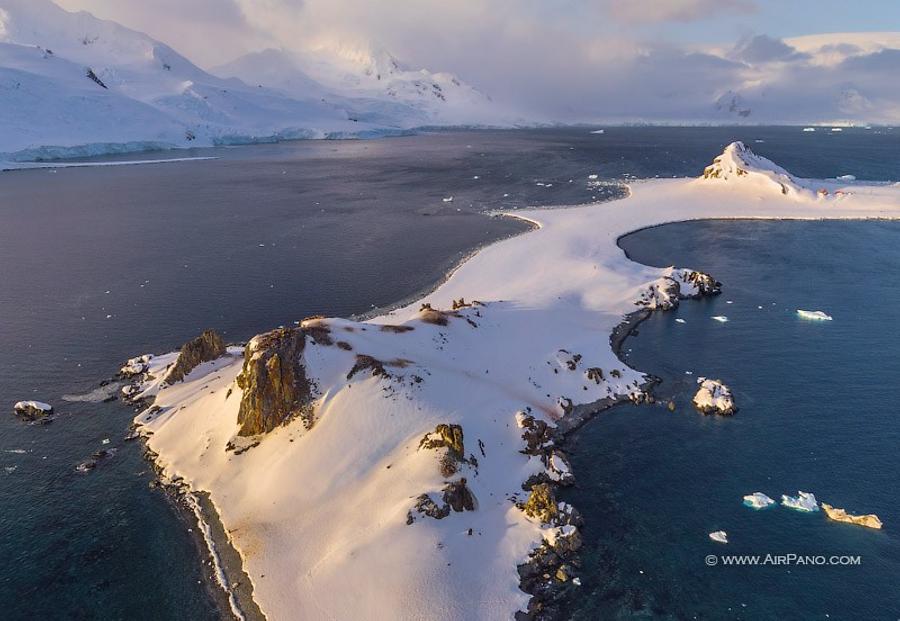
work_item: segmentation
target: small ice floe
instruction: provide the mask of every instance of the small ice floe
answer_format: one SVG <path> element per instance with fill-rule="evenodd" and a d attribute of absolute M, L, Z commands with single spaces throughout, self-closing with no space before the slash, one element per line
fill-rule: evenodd
<path fill-rule="evenodd" d="M 572 579 L 572 584 L 574 584 L 576 586 L 581 586 L 582 584 L 582 582 L 580 578 L 576 577 Z"/>
<path fill-rule="evenodd" d="M 598 175 L 596 174 L 592 174 L 588 175 L 588 177 L 589 180 L 594 180 L 598 179 Z"/>
<path fill-rule="evenodd" d="M 442 202 L 446 203 L 450 203 L 453 202 L 454 198 L 453 196 L 448 196 L 450 197 L 446 197 L 442 198 Z"/>
<path fill-rule="evenodd" d="M 592 134 L 598 135 L 600 134 L 604 134 L 606 130 L 602 129 L 598 129 L 600 130 L 596 130 L 589 132 Z"/>
<path fill-rule="evenodd" d="M 108 438 L 106 438 L 101 441 L 101 444 L 106 445 L 110 444 L 110 439 Z"/>
<path fill-rule="evenodd" d="M 728 544 L 727 534 L 725 531 L 716 531 L 709 533 L 709 538 L 714 541 L 719 543 Z"/>
<path fill-rule="evenodd" d="M 816 128 L 812 127 L 807 127 L 802 129 L 803 132 L 815 132 L 816 130 Z"/>
<path fill-rule="evenodd" d="M 761 492 L 756 492 L 743 496 L 743 504 L 748 507 L 758 510 L 765 509 L 774 505 L 776 503 L 772 498 Z"/>
<path fill-rule="evenodd" d="M 785 507 L 804 512 L 813 512 L 819 510 L 818 503 L 813 493 L 798 491 L 798 496 L 794 497 L 786 495 L 782 495 L 782 499 L 781 504 Z"/>
<path fill-rule="evenodd" d="M 832 129 L 831 127 L 831 132 L 842 132 L 843 130 L 842 128 L 838 127 L 833 127 Z"/>
<path fill-rule="evenodd" d="M 676 318 L 675 321 L 677 323 L 684 324 L 687 322 L 682 318 Z"/>
<path fill-rule="evenodd" d="M 840 181 L 849 182 L 856 181 L 856 175 L 847 174 L 836 177 L 836 180 Z"/>
<path fill-rule="evenodd" d="M 12 465 L 14 466 L 10 466 L 4 467 L 4 471 L 8 474 L 12 473 L 17 469 L 17 465 Z"/>
<path fill-rule="evenodd" d="M 724 323 L 729 321 L 728 317 L 723 315 L 719 315 L 717 316 L 712 316 L 711 319 L 712 319 L 719 322 Z"/>
<path fill-rule="evenodd" d="M 480 176 L 478 175 L 476 175 L 472 177 L 473 180 L 477 180 L 480 179 Z"/>
<path fill-rule="evenodd" d="M 733 301 L 732 300 L 728 300 L 727 299 L 726 304 L 733 304 Z"/>
<path fill-rule="evenodd" d="M 820 310 L 811 311 L 807 310 L 797 309 L 797 315 L 801 318 L 810 320 L 823 321 L 829 321 L 833 320 L 833 317 Z"/>

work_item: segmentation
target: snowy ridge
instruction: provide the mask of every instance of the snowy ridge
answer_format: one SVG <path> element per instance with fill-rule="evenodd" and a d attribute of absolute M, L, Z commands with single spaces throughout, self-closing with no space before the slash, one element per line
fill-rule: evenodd
<path fill-rule="evenodd" d="M 191 489 L 208 492 L 252 580 L 257 603 L 270 619 L 505 619 L 530 605 L 517 569 L 537 547 L 576 548 L 579 542 L 573 508 L 555 503 L 551 487 L 536 482 L 575 476 L 554 444 L 554 430 L 617 399 L 640 398 L 643 374 L 622 364 L 611 348 L 610 335 L 625 315 L 641 308 L 649 289 L 666 278 L 676 283 L 685 276 L 681 270 L 653 268 L 630 262 L 615 242 L 620 236 L 639 228 L 680 220 L 712 218 L 900 218 L 900 187 L 857 185 L 839 201 L 824 202 L 815 193 L 772 191 L 769 175 L 760 173 L 765 183 L 746 183 L 745 176 L 708 180 L 654 180 L 633 184 L 629 197 L 604 204 L 517 213 L 540 224 L 536 230 L 482 249 L 425 299 L 369 321 L 316 319 L 304 324 L 311 331 L 301 360 L 316 389 L 312 424 L 297 418 L 252 441 L 259 443 L 240 454 L 225 449 L 235 437 L 242 391 L 235 381 L 243 363 L 236 353 L 199 366 L 182 382 L 168 387 L 152 381 L 145 385 L 156 404 L 135 418 L 167 476 L 180 476 Z M 459 430 L 460 452 L 434 443 L 440 425 Z M 740 152 L 741 165 L 781 175 Z M 451 486 L 457 494 L 460 510 L 443 504 Z M 568 572 L 551 574 L 550 583 L 577 580 Z M 171 358 L 151 358 L 158 375 Z M 355 597 L 343 597 L 351 584 Z"/>
<path fill-rule="evenodd" d="M 49 0 L 3 0 L 0 28 L 0 160 L 30 160 L 154 149 L 248 143 L 303 138 L 346 138 L 392 134 L 427 124 L 500 121 L 490 101 L 452 76 L 403 70 L 376 56 L 369 64 L 355 65 L 355 73 L 345 69 L 332 79 L 339 89 L 321 83 L 339 68 L 320 64 L 317 79 L 306 76 L 298 66 L 282 58 L 281 65 L 274 64 L 271 53 L 238 65 L 230 74 L 248 78 L 247 83 L 233 77 L 222 78 L 201 69 L 174 50 L 144 34 L 82 12 L 68 13 Z M 386 62 L 390 71 L 381 77 L 382 65 Z"/>

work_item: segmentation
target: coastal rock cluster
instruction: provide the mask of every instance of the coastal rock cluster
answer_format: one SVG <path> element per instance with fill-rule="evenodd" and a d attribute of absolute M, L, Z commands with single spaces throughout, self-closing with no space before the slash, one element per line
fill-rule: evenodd
<path fill-rule="evenodd" d="M 30 421 L 43 420 L 47 420 L 53 413 L 53 407 L 49 404 L 38 401 L 29 400 L 27 401 L 19 401 L 13 407 L 14 413 L 20 417 Z"/>
<path fill-rule="evenodd" d="M 669 268 L 669 273 L 650 284 L 641 294 L 635 304 L 650 310 L 670 310 L 678 307 L 681 300 L 688 299 L 695 299 L 717 295 L 721 293 L 721 283 L 709 274 L 693 270 Z"/>

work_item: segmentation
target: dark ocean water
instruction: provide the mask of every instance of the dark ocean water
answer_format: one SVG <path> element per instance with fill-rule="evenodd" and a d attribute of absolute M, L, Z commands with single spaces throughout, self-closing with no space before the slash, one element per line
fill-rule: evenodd
<path fill-rule="evenodd" d="M 730 141 L 739 138 L 799 175 L 814 176 L 853 174 L 862 179 L 900 179 L 900 132 L 883 130 L 804 134 L 797 128 L 610 128 L 601 136 L 584 129 L 449 132 L 377 141 L 310 142 L 196 151 L 220 160 L 146 166 L 38 170 L 0 174 L 0 468 L 0 616 L 4 619 L 213 619 L 219 615 L 202 582 L 206 571 L 190 534 L 162 493 L 147 488 L 152 477 L 136 445 L 121 441 L 133 414 L 118 403 L 65 402 L 62 395 L 86 393 L 115 372 L 122 360 L 139 352 L 171 350 L 209 326 L 235 341 L 311 314 L 350 315 L 395 302 L 433 284 L 470 249 L 521 230 L 519 223 L 484 216 L 490 210 L 605 200 L 618 194 L 617 187 L 588 188 L 589 173 L 613 181 L 635 177 L 695 175 Z M 833 231 L 850 258 L 869 264 L 898 246 L 870 233 L 885 224 L 835 225 Z M 10 415 L 13 402 L 28 398 L 50 401 L 61 415 L 48 427 L 27 426 Z M 860 497 L 833 496 L 833 500 L 855 509 L 880 512 L 890 528 L 890 514 L 875 483 L 855 481 Z M 641 479 L 611 468 L 595 472 L 582 463 L 576 454 L 581 483 Z M 74 466 L 102 446 L 119 452 L 90 475 L 75 474 Z M 612 414 L 585 429 L 612 441 L 631 427 L 603 427 Z M 884 340 L 878 349 L 857 352 L 876 361 L 894 356 L 895 345 Z M 803 277 L 824 290 L 832 286 L 831 275 L 809 268 Z M 883 304 L 867 304 L 864 315 L 872 334 L 885 336 L 869 324 L 884 314 Z M 658 351 L 634 364 L 660 375 Z M 791 340 L 774 344 L 770 356 L 795 347 Z M 771 459 L 764 443 L 756 443 L 760 465 Z M 665 469 L 669 451 L 659 452 L 655 469 Z M 859 341 L 840 342 L 839 350 L 857 351 Z M 691 254 L 666 259 L 693 266 Z M 717 479 L 716 472 L 691 472 L 692 477 Z M 892 271 L 867 274 L 891 282 Z M 657 524 L 670 523 L 661 504 Z M 861 420 L 857 408 L 845 413 L 849 420 Z M 672 348 L 669 339 L 658 339 L 659 348 Z M 731 259 L 751 264 L 751 254 Z M 830 329 L 847 324 L 837 317 Z"/>
<path fill-rule="evenodd" d="M 573 618 L 748 619 L 897 619 L 900 614 L 900 511 L 895 498 L 900 482 L 900 329 L 900 222 L 738 222 L 714 221 L 669 225 L 632 234 L 620 242 L 633 259 L 659 267 L 675 263 L 710 272 L 724 283 L 724 294 L 712 300 L 683 303 L 677 311 L 653 315 L 626 344 L 628 363 L 663 379 L 657 395 L 677 402 L 674 414 L 661 405 L 619 407 L 599 416 L 576 435 L 573 463 L 580 485 L 565 497 L 587 514 L 584 587 L 571 599 Z M 799 490 L 813 492 L 820 500 L 855 513 L 876 513 L 886 526 L 880 531 L 829 521 L 822 512 L 805 514 L 778 507 L 757 512 L 742 505 L 742 496 L 759 490 L 776 499 Z M 860 565 L 766 565 L 749 567 L 707 566 L 707 554 L 822 556 L 859 556 Z M 703 416 L 690 405 L 698 375 L 721 378 L 734 390 L 739 411 L 733 418 Z M 798 318 L 796 309 L 825 310 L 835 320 L 821 323 Z M 708 532 L 726 530 L 729 544 L 711 542 Z M 714 315 L 728 316 L 728 324 L 710 320 Z"/>

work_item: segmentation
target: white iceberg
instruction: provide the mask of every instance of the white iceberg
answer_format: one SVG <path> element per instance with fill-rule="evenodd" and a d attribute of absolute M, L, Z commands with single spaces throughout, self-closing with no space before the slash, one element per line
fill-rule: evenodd
<path fill-rule="evenodd" d="M 802 129 L 803 132 L 815 132 L 816 130 L 816 128 L 812 127 L 807 127 Z"/>
<path fill-rule="evenodd" d="M 775 504 L 775 502 L 772 498 L 761 492 L 754 492 L 754 493 L 743 496 L 743 504 L 748 507 L 758 510 L 768 508 Z"/>
<path fill-rule="evenodd" d="M 676 318 L 675 321 L 677 323 L 683 324 L 687 322 L 682 318 Z"/>
<path fill-rule="evenodd" d="M 709 538 L 714 541 L 721 543 L 726 544 L 728 543 L 727 534 L 725 531 L 715 531 L 710 533 L 709 534 Z"/>
<path fill-rule="evenodd" d="M 794 497 L 786 495 L 782 495 L 782 499 L 781 504 L 786 507 L 796 510 L 806 512 L 813 512 L 819 510 L 818 503 L 813 493 L 798 491 L 798 496 Z"/>
<path fill-rule="evenodd" d="M 453 202 L 454 198 L 453 196 L 448 196 L 450 197 L 445 197 L 441 200 L 445 203 L 449 203 Z"/>
<path fill-rule="evenodd" d="M 798 316 L 804 319 L 820 321 L 829 321 L 833 320 L 833 317 L 820 310 L 811 311 L 809 310 L 797 309 Z"/>
<path fill-rule="evenodd" d="M 847 175 L 842 175 L 835 178 L 839 181 L 845 181 L 849 182 L 856 181 L 856 175 L 846 174 Z"/>
<path fill-rule="evenodd" d="M 719 315 L 710 317 L 714 320 L 724 323 L 729 321 L 728 317 L 723 315 Z"/>
<path fill-rule="evenodd" d="M 606 130 L 602 129 L 598 129 L 600 130 L 596 130 L 589 132 L 592 134 L 604 134 Z"/>

